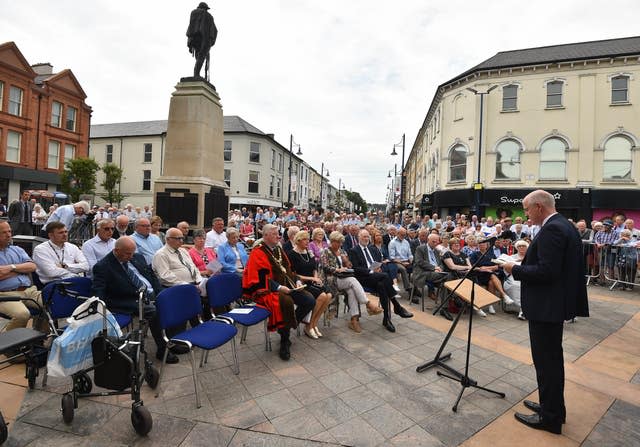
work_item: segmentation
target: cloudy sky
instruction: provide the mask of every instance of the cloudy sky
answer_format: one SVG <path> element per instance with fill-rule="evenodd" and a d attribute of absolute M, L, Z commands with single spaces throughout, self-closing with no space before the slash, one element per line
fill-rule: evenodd
<path fill-rule="evenodd" d="M 225 115 L 239 115 L 287 147 L 290 133 L 302 147 L 304 159 L 319 171 L 323 160 L 336 187 L 340 178 L 347 188 L 359 192 L 369 202 L 383 202 L 388 183 L 387 172 L 402 160 L 390 156 L 391 148 L 406 133 L 407 157 L 437 86 L 500 51 L 565 43 L 640 35 L 636 19 L 640 17 L 640 2 L 633 0 L 605 2 L 601 0 L 528 1 L 396 0 L 224 0 L 208 2 L 220 33 L 212 54 L 212 80 L 222 98 Z M 190 11 L 198 5 L 198 1 L 44 0 L 16 1 L 2 0 L 0 19 L 0 42 L 14 41 L 30 63 L 52 62 L 55 71 L 70 67 L 83 87 L 93 110 L 93 124 L 166 119 L 170 95 L 180 77 L 191 75 L 193 60 L 187 50 L 185 33 Z"/>

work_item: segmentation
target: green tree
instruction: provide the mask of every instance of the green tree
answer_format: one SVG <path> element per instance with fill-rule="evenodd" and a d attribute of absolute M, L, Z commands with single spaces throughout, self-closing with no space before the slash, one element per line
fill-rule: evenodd
<path fill-rule="evenodd" d="M 101 169 L 96 161 L 90 158 L 69 159 L 65 164 L 65 168 L 61 174 L 61 190 L 66 193 L 71 197 L 72 202 L 78 201 L 81 195 L 93 195 L 95 192 L 95 188 L 97 180 L 97 172 Z"/>
<path fill-rule="evenodd" d="M 368 208 L 366 201 L 362 198 L 358 192 L 354 192 L 346 190 L 343 190 L 343 194 L 345 195 L 346 199 L 354 204 L 355 211 L 360 212 L 366 212 Z"/>
<path fill-rule="evenodd" d="M 105 193 L 100 195 L 100 197 L 109 203 L 115 204 L 119 204 L 126 196 L 119 192 L 119 187 L 122 180 L 123 170 L 115 164 L 110 163 L 106 163 L 101 169 L 105 175 L 104 181 L 100 185 L 105 189 Z"/>

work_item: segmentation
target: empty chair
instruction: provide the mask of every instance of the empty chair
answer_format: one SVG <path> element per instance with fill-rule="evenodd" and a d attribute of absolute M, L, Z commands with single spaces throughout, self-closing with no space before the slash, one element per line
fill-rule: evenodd
<path fill-rule="evenodd" d="M 231 341 L 231 347 L 234 360 L 234 373 L 239 374 L 239 366 L 236 352 L 235 337 L 237 330 L 231 319 L 214 319 L 202 323 L 201 316 L 202 310 L 201 299 L 198 289 L 190 284 L 172 286 L 164 290 L 157 296 L 156 303 L 157 313 L 163 337 L 167 344 L 162 362 L 156 397 L 159 395 L 160 385 L 164 364 L 170 348 L 174 346 L 188 347 L 190 355 L 197 407 L 201 408 L 197 382 L 197 371 L 193 347 L 203 349 L 200 366 L 205 362 L 205 354 Z M 179 326 L 196 318 L 201 322 L 196 326 L 185 330 L 173 336 L 169 339 L 166 332 L 168 328 Z"/>
<path fill-rule="evenodd" d="M 223 273 L 211 277 L 207 282 L 207 293 L 211 307 L 220 307 L 225 306 L 241 298 L 242 294 L 241 277 L 234 273 Z M 271 346 L 268 328 L 268 321 L 270 314 L 269 310 L 256 306 L 242 306 L 229 312 L 216 316 L 223 317 L 231 317 L 235 323 L 243 326 L 241 336 L 240 343 L 245 342 L 248 327 L 264 322 L 265 346 L 265 350 L 271 351 Z"/>

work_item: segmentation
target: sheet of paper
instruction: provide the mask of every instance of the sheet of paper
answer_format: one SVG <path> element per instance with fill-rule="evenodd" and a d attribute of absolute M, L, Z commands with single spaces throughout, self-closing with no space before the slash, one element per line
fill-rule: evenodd
<path fill-rule="evenodd" d="M 235 308 L 230 311 L 227 313 L 234 314 L 249 314 L 254 309 L 252 308 Z"/>

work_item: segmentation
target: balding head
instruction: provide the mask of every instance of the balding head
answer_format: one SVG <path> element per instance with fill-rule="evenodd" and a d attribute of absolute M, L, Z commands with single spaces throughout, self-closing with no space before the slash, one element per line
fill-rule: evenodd
<path fill-rule="evenodd" d="M 115 257 L 121 262 L 126 262 L 130 260 L 133 256 L 136 250 L 136 243 L 132 238 L 127 236 L 123 236 L 116 240 L 113 252 Z"/>
<path fill-rule="evenodd" d="M 527 195 L 523 200 L 523 207 L 528 217 L 534 225 L 541 225 L 547 217 L 556 212 L 555 207 L 555 200 L 553 195 L 543 190 L 536 190 Z"/>
<path fill-rule="evenodd" d="M 428 245 L 433 249 L 440 243 L 440 236 L 437 234 L 433 233 L 428 236 L 427 241 Z"/>

